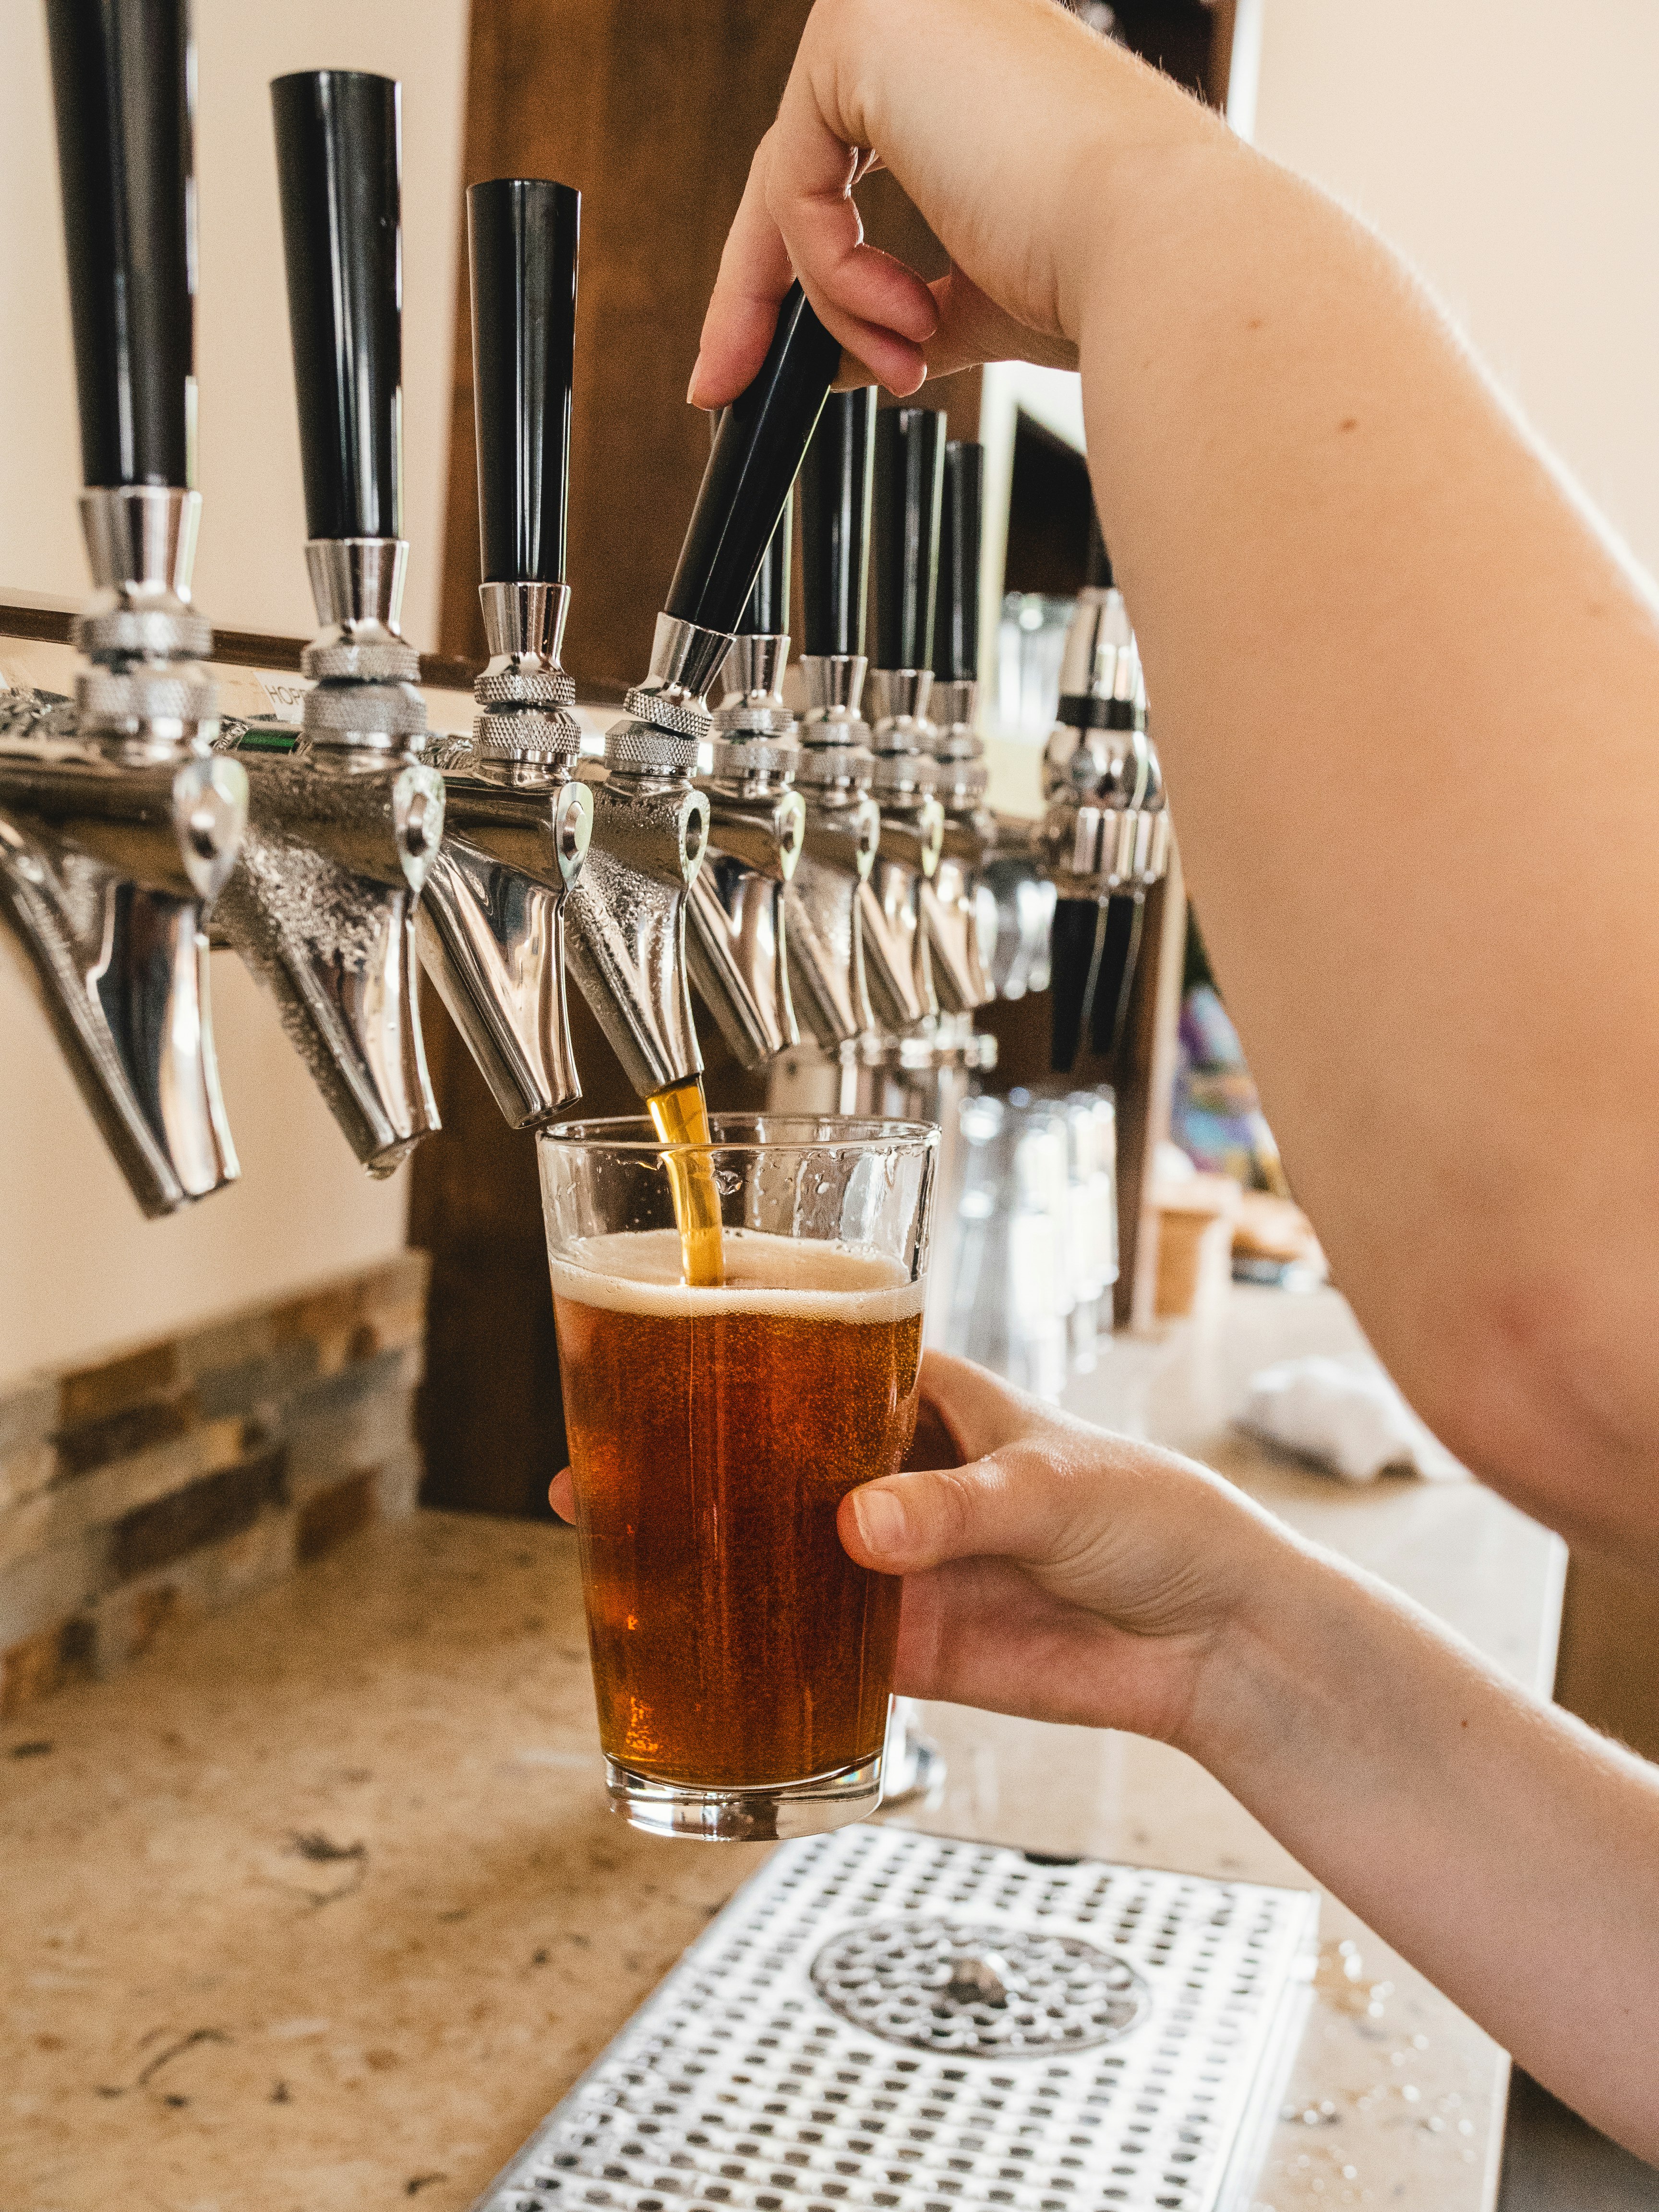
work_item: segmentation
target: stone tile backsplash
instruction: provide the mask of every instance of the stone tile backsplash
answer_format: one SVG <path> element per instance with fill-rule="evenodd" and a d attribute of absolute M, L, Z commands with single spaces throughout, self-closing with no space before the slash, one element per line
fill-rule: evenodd
<path fill-rule="evenodd" d="M 423 1366 L 427 1259 L 412 1250 L 376 1267 L 70 1372 L 28 1376 L 0 1393 L 0 1717 L 8 1716 L 73 1678 L 110 1672 L 145 1648 L 171 1620 L 220 1607 L 328 1551 L 368 1522 L 412 1510 L 420 1478 L 412 1410 Z"/>

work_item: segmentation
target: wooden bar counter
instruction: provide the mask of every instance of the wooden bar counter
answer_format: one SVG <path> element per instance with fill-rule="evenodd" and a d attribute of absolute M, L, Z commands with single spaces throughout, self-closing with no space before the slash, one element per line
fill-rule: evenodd
<path fill-rule="evenodd" d="M 0 2206 L 9 2212 L 359 2212 L 415 2201 L 427 2212 L 464 2209 L 763 1853 L 653 1841 L 629 1832 L 604 1807 L 573 1539 L 560 1529 L 428 1513 L 371 1529 L 278 1588 L 166 1636 L 127 1672 L 35 1705 L 0 1734 Z M 1559 1608 L 1560 1548 L 1534 1525 L 1474 1486 L 1389 1480 L 1361 1492 L 1285 1467 L 1231 1436 L 1224 1420 L 1253 1367 L 1295 1350 L 1352 1350 L 1358 1339 L 1340 1299 L 1241 1291 L 1218 1322 L 1152 1345 L 1119 1341 L 1072 1394 L 1076 1410 L 1200 1452 L 1302 1527 L 1413 1592 L 1525 1680 L 1547 1681 Z M 1255 2203 L 1275 2212 L 1366 2205 L 1484 2212 L 1495 2186 L 1506 2063 L 1489 2040 L 1329 1899 L 1313 2008 Z M 1158 1745 L 934 1707 L 926 1719 L 950 1758 L 943 1804 L 893 1817 L 955 1834 L 1271 1881 L 1303 1879 L 1271 1839 L 1194 1764 Z"/>

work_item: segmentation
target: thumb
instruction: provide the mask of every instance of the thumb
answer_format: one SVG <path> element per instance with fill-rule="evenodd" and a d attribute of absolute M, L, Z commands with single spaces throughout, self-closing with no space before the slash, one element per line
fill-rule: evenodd
<path fill-rule="evenodd" d="M 1078 347 L 1061 335 L 1042 332 L 1019 322 L 995 302 L 955 266 L 931 285 L 939 315 L 938 328 L 923 346 L 928 377 L 936 379 L 975 364 L 1020 360 L 1044 367 L 1075 369 L 1079 364 Z"/>
<path fill-rule="evenodd" d="M 866 1484 L 848 1493 L 839 1508 L 838 1529 L 848 1553 L 860 1565 L 892 1576 L 913 1575 L 958 1559 L 999 1556 L 1029 1561 L 1051 1557 L 1064 1547 L 1075 1518 L 1075 1489 L 1048 1452 L 1016 1444 L 961 1468 L 905 1473 Z"/>

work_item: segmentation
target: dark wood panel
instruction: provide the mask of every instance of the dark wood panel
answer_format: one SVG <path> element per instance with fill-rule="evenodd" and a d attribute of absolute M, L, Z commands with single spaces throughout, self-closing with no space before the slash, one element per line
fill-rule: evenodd
<path fill-rule="evenodd" d="M 708 424 L 684 401 L 706 304 L 755 147 L 773 118 L 810 3 L 799 0 L 473 0 L 465 173 L 467 183 L 509 173 L 554 177 L 584 191 L 573 433 L 568 576 L 573 593 L 566 661 L 584 687 L 638 678 L 708 450 Z M 464 253 L 455 340 L 447 523 L 441 629 L 444 651 L 464 659 L 481 653 L 469 313 Z"/>
<path fill-rule="evenodd" d="M 298 672 L 306 640 L 266 634 L 216 629 L 211 660 L 221 665 Z M 0 636 L 66 644 L 72 643 L 74 611 L 0 604 Z M 420 660 L 421 684 L 440 689 L 466 690 L 471 686 L 477 663 L 451 659 L 437 654 L 422 654 Z"/>

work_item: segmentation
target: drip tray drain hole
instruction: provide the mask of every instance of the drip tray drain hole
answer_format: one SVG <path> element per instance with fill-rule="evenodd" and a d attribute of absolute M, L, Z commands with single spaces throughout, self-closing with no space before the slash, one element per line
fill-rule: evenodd
<path fill-rule="evenodd" d="M 870 1921 L 836 1936 L 817 1953 L 810 1974 L 820 1999 L 854 2027 L 894 2043 L 933 2052 L 994 2058 L 1083 2049 L 1118 2039 L 1131 2032 L 1151 2008 L 1148 1985 L 1126 1961 L 1074 1936 L 1028 1931 L 1013 1926 L 916 1916 Z"/>

